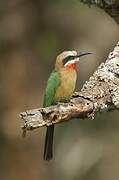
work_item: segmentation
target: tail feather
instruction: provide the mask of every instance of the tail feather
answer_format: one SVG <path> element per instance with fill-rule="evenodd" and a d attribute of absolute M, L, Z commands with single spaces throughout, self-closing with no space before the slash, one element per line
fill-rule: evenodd
<path fill-rule="evenodd" d="M 53 143 L 54 129 L 54 125 L 52 125 L 48 127 L 47 128 L 45 140 L 44 153 L 44 160 L 51 160 L 53 157 Z"/>

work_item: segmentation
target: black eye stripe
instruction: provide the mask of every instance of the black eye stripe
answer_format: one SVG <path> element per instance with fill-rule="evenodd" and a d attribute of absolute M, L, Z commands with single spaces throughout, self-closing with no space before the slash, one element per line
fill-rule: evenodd
<path fill-rule="evenodd" d="M 75 59 L 75 56 L 67 56 L 67 57 L 63 59 L 63 65 L 64 65 L 69 61 Z"/>

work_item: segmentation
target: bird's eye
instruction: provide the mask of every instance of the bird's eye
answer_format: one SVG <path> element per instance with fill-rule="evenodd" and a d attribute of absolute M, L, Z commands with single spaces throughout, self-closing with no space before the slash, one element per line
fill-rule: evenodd
<path fill-rule="evenodd" d="M 67 57 L 63 59 L 63 65 L 64 65 L 69 61 L 74 59 L 76 57 L 74 56 L 70 56 L 72 55 L 68 56 Z"/>

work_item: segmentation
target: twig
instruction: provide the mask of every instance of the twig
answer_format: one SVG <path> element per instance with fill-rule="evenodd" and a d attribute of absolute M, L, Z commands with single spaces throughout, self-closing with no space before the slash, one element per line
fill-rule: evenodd
<path fill-rule="evenodd" d="M 119 0 L 79 0 L 82 2 L 89 5 L 89 6 L 94 5 L 95 5 L 101 8 L 113 18 L 117 23 L 118 25 L 119 23 Z"/>

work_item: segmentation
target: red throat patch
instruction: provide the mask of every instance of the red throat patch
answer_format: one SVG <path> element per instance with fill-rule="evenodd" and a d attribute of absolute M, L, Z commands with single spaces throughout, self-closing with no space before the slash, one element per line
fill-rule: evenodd
<path fill-rule="evenodd" d="M 76 69 L 76 63 L 70 63 L 72 64 L 69 64 L 66 66 L 72 69 Z"/>

